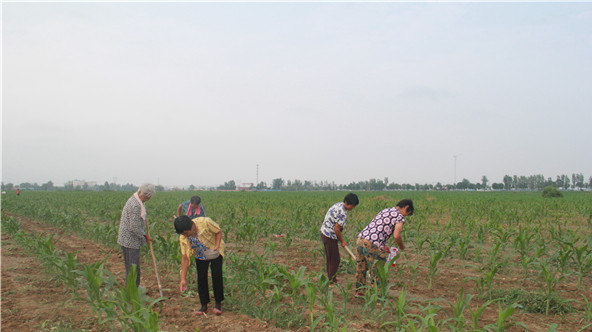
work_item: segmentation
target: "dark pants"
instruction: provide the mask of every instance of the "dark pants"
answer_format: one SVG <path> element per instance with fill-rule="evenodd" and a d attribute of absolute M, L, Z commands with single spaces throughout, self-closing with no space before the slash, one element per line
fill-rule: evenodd
<path fill-rule="evenodd" d="M 338 247 L 339 245 L 339 239 L 333 239 L 328 237 L 321 233 L 321 239 L 324 245 L 325 252 L 326 258 L 327 272 L 328 278 L 331 282 L 335 282 L 335 274 L 337 273 L 340 262 L 340 256 Z"/>
<path fill-rule="evenodd" d="M 122 254 L 124 261 L 126 273 L 125 285 L 127 286 L 127 280 L 130 269 L 132 264 L 136 264 L 137 269 L 137 273 L 136 286 L 139 286 L 140 282 L 140 277 L 141 273 L 140 268 L 140 249 L 134 249 L 121 246 Z"/>
<path fill-rule="evenodd" d="M 198 287 L 198 291 L 201 305 L 205 308 L 210 301 L 208 279 L 208 267 L 211 263 L 211 271 L 214 295 L 216 303 L 221 303 L 224 299 L 223 276 L 222 272 L 223 258 L 221 254 L 219 257 L 213 260 L 202 260 L 196 259 L 196 265 L 198 280 L 197 279 Z"/>

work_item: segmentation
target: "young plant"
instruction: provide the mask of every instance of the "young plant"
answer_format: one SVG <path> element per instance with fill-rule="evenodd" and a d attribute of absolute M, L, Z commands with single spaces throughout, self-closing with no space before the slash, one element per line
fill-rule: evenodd
<path fill-rule="evenodd" d="M 450 313 L 451 318 L 447 320 L 448 325 L 452 331 L 464 331 L 467 321 L 464 316 L 464 312 L 469 306 L 470 302 L 473 297 L 471 294 L 464 295 L 464 287 L 462 287 L 460 292 L 454 305 L 449 302 L 450 310 L 449 315 Z"/>
<path fill-rule="evenodd" d="M 503 310 L 501 304 L 499 304 L 499 310 L 498 319 L 496 324 L 491 324 L 486 326 L 485 328 L 490 331 L 499 332 L 503 332 L 512 326 L 517 325 L 522 326 L 525 330 L 529 330 L 524 323 L 520 322 L 513 322 L 507 323 L 507 319 L 515 312 L 516 308 L 521 308 L 522 306 L 518 304 L 512 304 L 507 308 Z"/>
<path fill-rule="evenodd" d="M 441 251 L 432 251 L 430 255 L 430 260 L 428 268 L 428 289 L 431 289 L 433 279 L 439 272 L 439 270 L 437 266 L 443 254 Z"/>

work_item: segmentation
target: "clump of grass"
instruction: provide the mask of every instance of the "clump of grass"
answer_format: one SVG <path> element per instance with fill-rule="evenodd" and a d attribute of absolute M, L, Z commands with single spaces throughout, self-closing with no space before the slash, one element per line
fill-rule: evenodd
<path fill-rule="evenodd" d="M 522 305 L 522 311 L 523 310 L 529 313 L 546 313 L 547 307 L 547 297 L 543 294 L 539 292 L 531 292 L 521 289 L 511 289 L 509 290 L 499 289 L 492 292 L 492 299 L 497 299 L 504 304 L 511 304 L 516 303 Z M 575 310 L 569 302 L 574 301 L 564 299 L 558 296 L 554 296 L 550 301 L 549 306 L 549 313 L 556 314 L 564 314 L 572 312 Z"/>

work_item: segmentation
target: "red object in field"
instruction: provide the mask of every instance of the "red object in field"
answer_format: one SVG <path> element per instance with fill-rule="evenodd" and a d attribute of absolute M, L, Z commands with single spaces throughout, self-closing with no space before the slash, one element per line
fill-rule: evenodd
<path fill-rule="evenodd" d="M 285 238 L 286 235 L 284 234 L 279 235 L 275 234 L 274 237 L 277 238 L 281 238 L 279 237 Z"/>

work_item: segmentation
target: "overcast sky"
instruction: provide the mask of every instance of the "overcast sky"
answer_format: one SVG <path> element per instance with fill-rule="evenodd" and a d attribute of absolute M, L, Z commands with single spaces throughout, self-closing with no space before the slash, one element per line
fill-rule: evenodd
<path fill-rule="evenodd" d="M 259 164 L 259 180 L 270 184 L 274 178 L 327 181 L 343 184 L 376 178 L 399 183 L 453 183 L 456 174 L 453 155 L 457 155 L 456 180 L 480 181 L 483 174 L 492 182 L 501 182 L 504 174 L 556 176 L 562 174 L 583 173 L 587 180 L 592 173 L 592 3 L 112 3 L 2 3 L 2 182 L 54 182 L 57 186 L 74 179 L 139 184 L 147 181 L 166 186 L 217 185 L 227 181 L 255 182 Z"/>

